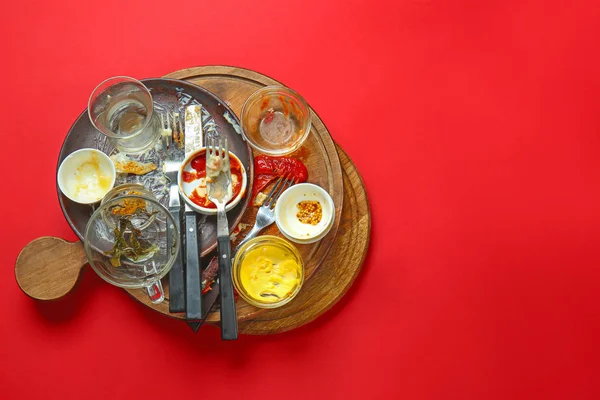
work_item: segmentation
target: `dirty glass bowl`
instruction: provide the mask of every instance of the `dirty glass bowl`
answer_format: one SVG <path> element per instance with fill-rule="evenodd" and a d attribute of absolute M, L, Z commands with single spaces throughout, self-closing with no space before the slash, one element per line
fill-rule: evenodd
<path fill-rule="evenodd" d="M 107 282 L 116 286 L 129 289 L 140 288 L 145 290 L 153 303 L 161 303 L 164 299 L 164 292 L 160 281 L 171 269 L 180 247 L 180 238 L 172 216 L 165 207 L 152 198 L 138 195 L 121 195 L 104 202 L 92 215 L 86 227 L 84 238 L 84 247 L 88 261 L 96 273 Z"/>
<path fill-rule="evenodd" d="M 240 297 L 250 304 L 260 308 L 276 308 L 287 304 L 299 293 L 304 281 L 304 265 L 301 255 L 293 244 L 279 237 L 271 235 L 263 235 L 251 239 L 240 247 L 235 256 L 232 267 L 232 275 L 235 287 Z M 289 286 L 290 290 L 281 297 L 271 294 L 266 296 L 262 293 L 257 296 L 258 291 L 270 292 L 269 286 L 273 284 L 277 287 L 285 285 L 286 281 L 294 283 Z M 284 268 L 285 264 L 294 265 L 294 269 Z"/>
<path fill-rule="evenodd" d="M 282 86 L 267 86 L 253 93 L 247 100 L 242 109 L 241 120 L 244 137 L 253 148 L 270 155 L 285 155 L 298 149 L 306 139 L 311 129 L 311 119 L 310 110 L 307 104 L 301 96 L 292 90 Z"/>
<path fill-rule="evenodd" d="M 132 195 L 142 196 L 148 198 L 159 201 L 158 200 L 151 191 L 141 184 L 133 183 L 127 183 L 116 186 L 105 195 L 100 204 L 101 206 L 113 199 L 118 197 L 122 197 Z M 111 211 L 105 209 L 103 217 L 104 221 L 108 224 L 111 229 L 115 228 L 116 219 L 112 218 L 107 218 L 107 214 Z M 149 225 L 156 216 L 155 214 L 145 222 Z M 132 203 L 130 199 L 127 203 Z"/>

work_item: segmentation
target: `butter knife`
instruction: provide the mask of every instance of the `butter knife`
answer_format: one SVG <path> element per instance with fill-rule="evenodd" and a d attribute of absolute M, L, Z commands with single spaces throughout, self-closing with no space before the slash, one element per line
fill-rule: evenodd
<path fill-rule="evenodd" d="M 186 204 L 184 214 L 185 218 L 186 256 L 186 321 L 201 321 L 203 316 L 202 307 L 202 282 L 198 241 L 198 224 L 196 212 Z M 185 122 L 185 155 L 186 157 L 191 153 L 201 147 L 203 142 L 202 108 L 199 104 L 186 107 Z"/>
<path fill-rule="evenodd" d="M 183 151 L 179 150 L 173 141 L 167 150 L 168 156 L 164 162 L 165 174 L 167 178 L 170 182 L 169 187 L 169 193 L 168 208 L 175 222 L 175 226 L 167 226 L 167 230 L 174 229 L 181 235 L 181 225 L 182 209 L 178 185 L 177 175 L 183 159 Z M 181 248 L 177 255 L 174 263 L 169 273 L 169 313 L 185 312 L 184 274 L 182 250 Z M 170 119 L 167 113 L 166 124 L 163 128 L 169 137 L 173 131 L 177 132 L 177 122 L 179 115 L 175 113 Z M 170 242 L 172 235 L 167 234 L 168 241 Z M 171 249 L 172 243 L 166 243 Z M 173 124 L 173 129 L 171 129 L 171 119 Z"/>

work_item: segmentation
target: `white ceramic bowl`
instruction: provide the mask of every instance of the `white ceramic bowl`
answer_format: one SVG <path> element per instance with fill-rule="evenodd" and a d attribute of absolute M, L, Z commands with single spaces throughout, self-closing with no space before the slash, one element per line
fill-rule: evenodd
<path fill-rule="evenodd" d="M 199 155 L 205 155 L 206 151 L 205 146 L 188 155 L 183 162 L 178 172 L 178 182 L 179 190 L 186 203 L 197 212 L 206 215 L 216 215 L 217 211 L 216 208 L 209 208 L 201 206 L 192 201 L 190 197 L 197 187 L 205 185 L 204 180 L 202 179 L 197 179 L 191 182 L 185 182 L 183 178 L 183 173 L 194 173 L 194 170 L 191 165 L 191 161 Z M 235 207 L 241 200 L 244 196 L 246 192 L 247 182 L 247 173 L 242 163 L 236 155 L 229 151 L 230 157 L 230 163 L 233 163 L 235 159 L 241 168 L 242 182 L 240 191 L 237 196 L 230 201 L 226 206 L 226 211 L 228 211 Z"/>
<path fill-rule="evenodd" d="M 58 185 L 61 191 L 66 197 L 75 202 L 82 204 L 92 204 L 101 200 L 114 186 L 116 177 L 116 171 L 113 163 L 109 157 L 104 153 L 96 149 L 87 148 L 78 150 L 72 153 L 65 158 L 59 167 L 57 178 Z"/>
<path fill-rule="evenodd" d="M 302 244 L 306 244 L 313 243 L 323 238 L 329 231 L 333 225 L 335 214 L 335 207 L 331 197 L 322 187 L 308 183 L 303 183 L 295 185 L 284 191 L 278 200 L 275 207 L 275 220 L 279 229 L 284 236 L 290 240 Z M 317 201 L 321 204 L 322 210 L 322 217 L 319 223 L 315 225 L 306 224 L 299 221 L 297 217 L 298 209 L 297 204 L 302 201 Z"/>

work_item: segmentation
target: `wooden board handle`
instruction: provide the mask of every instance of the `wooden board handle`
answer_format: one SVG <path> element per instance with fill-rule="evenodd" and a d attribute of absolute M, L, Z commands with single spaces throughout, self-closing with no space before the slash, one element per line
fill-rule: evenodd
<path fill-rule="evenodd" d="M 78 281 L 83 268 L 87 262 L 84 247 L 81 242 L 69 242 L 56 237 L 41 237 L 28 243 L 20 253 L 15 264 L 15 276 L 18 284 L 24 293 L 37 300 L 55 300 L 69 293 Z"/>

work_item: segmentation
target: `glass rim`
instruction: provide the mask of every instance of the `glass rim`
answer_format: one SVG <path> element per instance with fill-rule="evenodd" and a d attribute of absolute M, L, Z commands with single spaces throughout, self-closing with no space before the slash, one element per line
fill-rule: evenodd
<path fill-rule="evenodd" d="M 293 152 L 302 146 L 302 145 L 307 138 L 312 128 L 312 112 L 310 107 L 304 98 L 294 90 L 282 85 L 267 85 L 257 90 L 250 95 L 243 104 L 240 116 L 240 120 L 242 129 L 242 136 L 252 147 L 266 154 L 274 156 L 282 156 Z M 251 107 L 261 95 L 270 93 L 276 91 L 280 91 L 300 102 L 302 106 L 306 108 L 307 114 L 306 121 L 307 119 L 305 132 L 300 140 L 292 146 L 286 149 L 280 149 L 276 150 L 265 148 L 256 143 L 254 139 L 248 136 L 245 129 L 245 121 Z"/>
<path fill-rule="evenodd" d="M 291 301 L 298 295 L 304 284 L 305 276 L 305 264 L 300 252 L 292 242 L 278 236 L 272 235 L 260 235 L 249 240 L 238 249 L 233 259 L 231 271 L 234 285 L 240 297 L 253 306 L 264 309 L 270 309 L 277 308 L 289 303 Z M 265 241 L 272 241 L 277 242 L 277 245 L 283 246 L 290 250 L 299 261 L 301 265 L 301 277 L 300 282 L 294 293 L 289 297 L 279 302 L 273 303 L 262 303 L 257 301 L 246 295 L 242 284 L 238 282 L 238 278 L 237 278 L 241 265 L 241 259 L 245 256 L 247 251 L 253 246 Z"/>
<path fill-rule="evenodd" d="M 115 186 L 102 198 L 100 202 L 100 206 L 101 206 L 109 201 L 114 199 L 116 194 L 123 190 L 136 190 L 145 191 L 155 197 L 150 199 L 157 200 L 152 192 L 143 185 L 139 183 L 131 182 L 127 182 Z M 131 196 L 140 196 L 144 197 L 144 195 L 134 194 L 127 193 L 119 197 L 119 198 Z"/>
<path fill-rule="evenodd" d="M 123 76 L 114 76 L 106 79 L 98 84 L 91 93 L 88 99 L 88 106 L 87 110 L 90 121 L 94 128 L 103 134 L 111 138 L 118 139 L 132 139 L 139 135 L 147 128 L 151 121 L 154 111 L 153 97 L 147 86 L 143 84 L 144 83 L 132 77 L 121 75 Z M 108 82 L 112 81 L 115 80 L 123 80 L 138 84 L 139 84 L 148 95 L 150 99 L 151 109 L 147 111 L 147 115 L 143 126 L 138 131 L 126 136 L 120 135 L 116 135 L 108 129 L 102 129 L 97 126 L 92 117 L 91 109 L 92 99 L 100 87 Z"/>
<path fill-rule="evenodd" d="M 135 284 L 126 284 L 119 282 L 113 280 L 98 269 L 90 256 L 90 250 L 99 251 L 91 246 L 87 239 L 91 226 L 90 222 L 94 220 L 110 205 L 126 198 L 130 198 L 141 199 L 145 201 L 149 201 L 160 208 L 159 209 L 167 214 L 167 223 L 171 223 L 175 226 L 173 217 L 165 206 L 164 206 L 157 200 L 138 195 L 128 195 L 120 197 L 114 198 L 99 206 L 92 214 L 86 226 L 83 242 L 87 260 L 95 273 L 108 283 L 118 287 L 135 289 L 148 287 L 148 285 L 143 283 Z M 181 241 L 180 233 L 175 228 L 172 232 L 176 232 L 177 238 L 175 250 L 167 262 L 165 267 L 158 276 L 158 280 L 160 280 L 166 276 L 171 269 L 179 252 Z"/>

